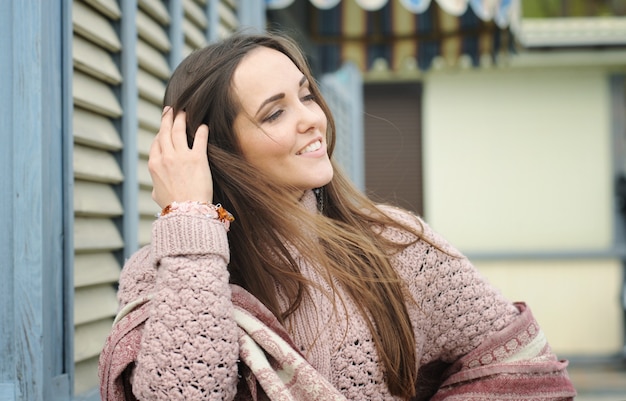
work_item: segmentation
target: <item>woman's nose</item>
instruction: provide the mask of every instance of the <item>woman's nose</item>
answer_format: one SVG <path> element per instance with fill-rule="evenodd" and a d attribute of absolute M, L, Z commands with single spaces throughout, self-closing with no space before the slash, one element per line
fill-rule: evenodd
<path fill-rule="evenodd" d="M 312 128 L 318 128 L 325 116 L 320 106 L 316 103 L 307 104 L 302 102 L 299 108 L 298 132 L 303 133 L 309 132 Z"/>

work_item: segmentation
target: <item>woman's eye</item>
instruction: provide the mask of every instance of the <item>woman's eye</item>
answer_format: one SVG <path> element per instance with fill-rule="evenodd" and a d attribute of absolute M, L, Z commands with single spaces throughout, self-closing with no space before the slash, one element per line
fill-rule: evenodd
<path fill-rule="evenodd" d="M 270 115 L 271 116 L 266 117 L 264 121 L 271 122 L 275 121 L 283 112 L 283 110 L 279 110 Z"/>
<path fill-rule="evenodd" d="M 310 93 L 306 95 L 302 98 L 302 101 L 313 101 L 315 100 L 315 96 L 312 94 Z"/>

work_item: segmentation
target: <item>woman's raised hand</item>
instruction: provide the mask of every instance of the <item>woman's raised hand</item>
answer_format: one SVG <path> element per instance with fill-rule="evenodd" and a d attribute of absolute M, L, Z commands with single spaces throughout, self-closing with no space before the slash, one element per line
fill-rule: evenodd
<path fill-rule="evenodd" d="M 196 201 L 213 203 L 213 183 L 207 155 L 207 147 L 209 131 L 207 125 L 201 125 L 196 131 L 192 149 L 188 145 L 186 135 L 186 113 L 181 111 L 175 117 L 171 107 L 166 107 L 163 113 L 159 131 L 154 140 L 150 149 L 148 165 L 153 184 L 152 197 L 161 208 L 166 206 L 173 202 Z"/>

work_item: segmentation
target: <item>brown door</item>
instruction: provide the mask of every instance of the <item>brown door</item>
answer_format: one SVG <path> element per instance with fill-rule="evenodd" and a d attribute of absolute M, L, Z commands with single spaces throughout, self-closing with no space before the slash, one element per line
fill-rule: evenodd
<path fill-rule="evenodd" d="M 421 119 L 421 85 L 414 83 L 401 83 L 399 84 L 368 84 L 364 85 L 365 131 L 365 177 L 366 191 L 375 201 L 390 203 L 409 209 L 421 215 L 423 211 L 422 182 Z"/>

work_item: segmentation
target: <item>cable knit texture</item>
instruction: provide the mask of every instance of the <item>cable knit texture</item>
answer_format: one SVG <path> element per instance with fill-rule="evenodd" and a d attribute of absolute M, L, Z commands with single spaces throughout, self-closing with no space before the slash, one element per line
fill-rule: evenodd
<path fill-rule="evenodd" d="M 127 261 L 122 273 L 118 295 L 120 307 L 147 294 L 153 294 L 150 317 L 146 323 L 132 378 L 133 391 L 138 399 L 163 400 L 233 400 L 237 392 L 239 347 L 227 271 L 229 252 L 226 229 L 219 221 L 188 213 L 172 213 L 154 222 L 152 244 L 143 248 Z M 402 279 L 406 281 L 412 299 L 406 300 L 416 339 L 416 349 L 421 367 L 449 366 L 509 325 L 521 312 L 485 281 L 472 265 L 422 221 L 408 212 L 385 206 L 384 211 L 393 218 L 421 230 L 436 247 L 421 240 L 393 257 L 393 264 Z M 372 337 L 355 304 L 338 285 L 338 295 L 343 300 L 334 308 L 327 296 L 315 289 L 286 323 L 293 341 L 312 366 L 350 400 L 396 400 L 388 391 Z M 325 288 L 329 287 L 312 267 L 299 258 L 302 273 Z M 406 242 L 412 240 L 409 233 L 389 228 L 383 234 L 394 241 Z M 309 191 L 302 200 L 303 207 L 315 212 L 315 196 Z M 285 299 L 277 282 L 278 299 Z"/>
<path fill-rule="evenodd" d="M 128 261 L 120 279 L 119 301 L 122 306 L 148 291 L 154 294 L 151 315 L 146 324 L 133 378 L 133 391 L 138 399 L 167 400 L 231 399 L 235 396 L 237 381 L 237 361 L 238 357 L 237 328 L 232 316 L 232 306 L 226 266 L 229 260 L 229 251 L 225 227 L 217 220 L 193 214 L 173 213 L 159 219 L 153 224 L 152 246 L 143 249 Z"/>

